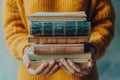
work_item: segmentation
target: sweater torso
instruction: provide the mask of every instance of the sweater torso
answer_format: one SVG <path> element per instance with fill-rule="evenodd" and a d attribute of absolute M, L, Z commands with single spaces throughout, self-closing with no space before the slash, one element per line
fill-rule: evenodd
<path fill-rule="evenodd" d="M 12 54 L 15 58 L 19 59 L 23 57 L 25 46 L 26 48 L 29 44 L 27 43 L 28 31 L 29 27 L 29 23 L 27 20 L 26 16 L 30 14 L 33 14 L 37 12 L 70 12 L 85 11 L 88 17 L 88 20 L 91 21 L 92 25 L 91 26 L 92 28 L 90 36 L 89 43 L 95 46 L 96 48 L 96 53 L 97 59 L 104 55 L 105 50 L 108 45 L 112 39 L 114 30 L 114 16 L 110 2 L 110 0 L 3 0 L 3 9 L 2 14 L 3 26 L 5 34 L 5 40 L 7 44 L 10 49 Z M 18 80 L 98 80 L 97 68 L 94 66 L 91 72 L 83 77 L 79 77 L 74 75 L 70 75 L 65 72 L 62 70 L 61 69 L 54 74 L 50 76 L 46 76 L 38 77 L 30 74 L 25 66 L 21 60 L 18 73 Z"/>
<path fill-rule="evenodd" d="M 70 12 L 85 11 L 87 14 L 90 6 L 89 2 L 90 4 L 90 1 L 88 0 L 23 0 L 24 11 L 25 17 L 26 19 L 26 15 L 33 14 L 37 12 Z M 96 66 L 94 70 L 93 68 L 93 72 L 92 70 L 90 74 L 91 74 L 91 75 L 87 75 L 83 77 L 71 76 L 63 71 L 61 70 L 60 70 L 56 73 L 53 75 L 48 77 L 44 77 L 44 76 L 40 78 L 34 77 L 36 76 L 30 76 L 29 74 L 29 79 L 32 80 L 64 80 L 62 79 L 67 80 L 87 80 L 88 78 L 90 79 L 88 80 L 92 80 L 93 77 L 96 80 L 97 80 L 98 76 L 97 78 L 97 73 Z M 24 70 L 22 70 L 24 66 L 22 67 L 20 67 L 22 71 L 20 71 L 19 71 L 21 75 L 21 72 L 23 72 L 25 75 L 25 73 L 28 74 L 28 72 L 26 73 L 26 69 Z M 22 80 L 24 75 L 22 75 L 18 77 L 21 79 Z M 92 76 L 92 78 L 90 78 L 93 74 L 96 74 L 96 76 Z M 29 23 L 27 28 L 29 29 Z M 23 16 L 22 14 L 21 16 Z M 32 79 L 33 78 L 35 79 Z"/>
<path fill-rule="evenodd" d="M 24 4 L 25 14 L 32 14 L 39 11 L 40 12 L 70 12 L 83 11 L 87 12 L 89 4 L 88 6 L 89 2 L 89 0 L 25 0 L 23 2 Z M 28 2 L 30 1 L 30 3 Z"/>

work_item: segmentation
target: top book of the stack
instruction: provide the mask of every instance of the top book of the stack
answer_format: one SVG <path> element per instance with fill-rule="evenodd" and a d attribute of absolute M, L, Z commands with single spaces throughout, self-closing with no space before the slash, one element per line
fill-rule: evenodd
<path fill-rule="evenodd" d="M 65 43 L 63 44 L 68 43 L 75 43 L 88 42 L 89 36 L 90 36 L 91 28 L 91 24 L 86 18 L 87 16 L 84 11 L 79 11 L 81 12 L 38 12 L 34 14 L 28 15 L 27 16 L 27 17 L 30 22 L 30 33 L 28 38 L 28 42 L 31 43 Z"/>
<path fill-rule="evenodd" d="M 81 12 L 38 12 L 34 14 L 28 15 L 27 14 L 27 18 L 31 21 L 87 21 L 86 16 L 87 18 L 87 16 L 84 11 L 79 11 Z"/>

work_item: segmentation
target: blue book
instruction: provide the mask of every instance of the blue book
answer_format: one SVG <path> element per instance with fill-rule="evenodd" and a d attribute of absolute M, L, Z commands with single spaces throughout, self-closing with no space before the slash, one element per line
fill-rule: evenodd
<path fill-rule="evenodd" d="M 51 21 L 47 21 L 49 22 L 44 21 L 40 22 L 42 21 L 32 21 L 31 23 L 30 30 L 30 34 L 33 36 L 89 36 L 91 30 L 91 26 L 90 22 L 84 21 L 53 21 L 55 22 Z"/>

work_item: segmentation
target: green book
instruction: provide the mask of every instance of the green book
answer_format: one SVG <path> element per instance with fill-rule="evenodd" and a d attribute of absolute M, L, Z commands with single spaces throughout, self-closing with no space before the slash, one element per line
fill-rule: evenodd
<path fill-rule="evenodd" d="M 40 36 L 89 36 L 89 35 L 91 31 L 91 26 L 90 22 L 84 21 L 63 21 L 65 22 L 61 21 L 53 21 L 55 22 L 51 21 L 53 22 L 48 21 L 50 22 L 43 21 L 45 22 L 37 21 L 33 21 L 31 22 L 30 31 L 30 35 L 39 37 Z"/>

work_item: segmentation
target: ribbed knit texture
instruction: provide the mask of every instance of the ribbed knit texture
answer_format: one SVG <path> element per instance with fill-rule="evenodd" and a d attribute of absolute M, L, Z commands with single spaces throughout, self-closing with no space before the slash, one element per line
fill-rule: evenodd
<path fill-rule="evenodd" d="M 5 41 L 8 46 L 8 47 L 12 54 L 16 59 L 18 59 L 22 58 L 24 49 L 26 47 L 31 45 L 28 43 L 27 42 L 27 38 L 29 31 L 29 23 L 27 19 L 26 20 L 26 15 L 32 14 L 39 11 L 46 12 L 67 12 L 84 11 L 86 12 L 88 16 L 88 21 L 89 19 L 92 23 L 92 31 L 91 33 L 89 42 L 96 47 L 97 51 L 97 59 L 104 55 L 105 51 L 112 39 L 114 34 L 114 12 L 111 5 L 110 0 L 3 0 L 3 4 L 2 19 L 3 27 L 5 35 Z M 83 77 L 80 77 L 69 75 L 60 69 L 58 72 L 51 76 L 45 76 L 39 77 L 31 75 L 29 73 L 21 61 L 20 60 L 20 65 L 18 75 L 18 80 L 98 80 L 97 71 L 96 67 L 94 67 L 90 74 Z"/>

